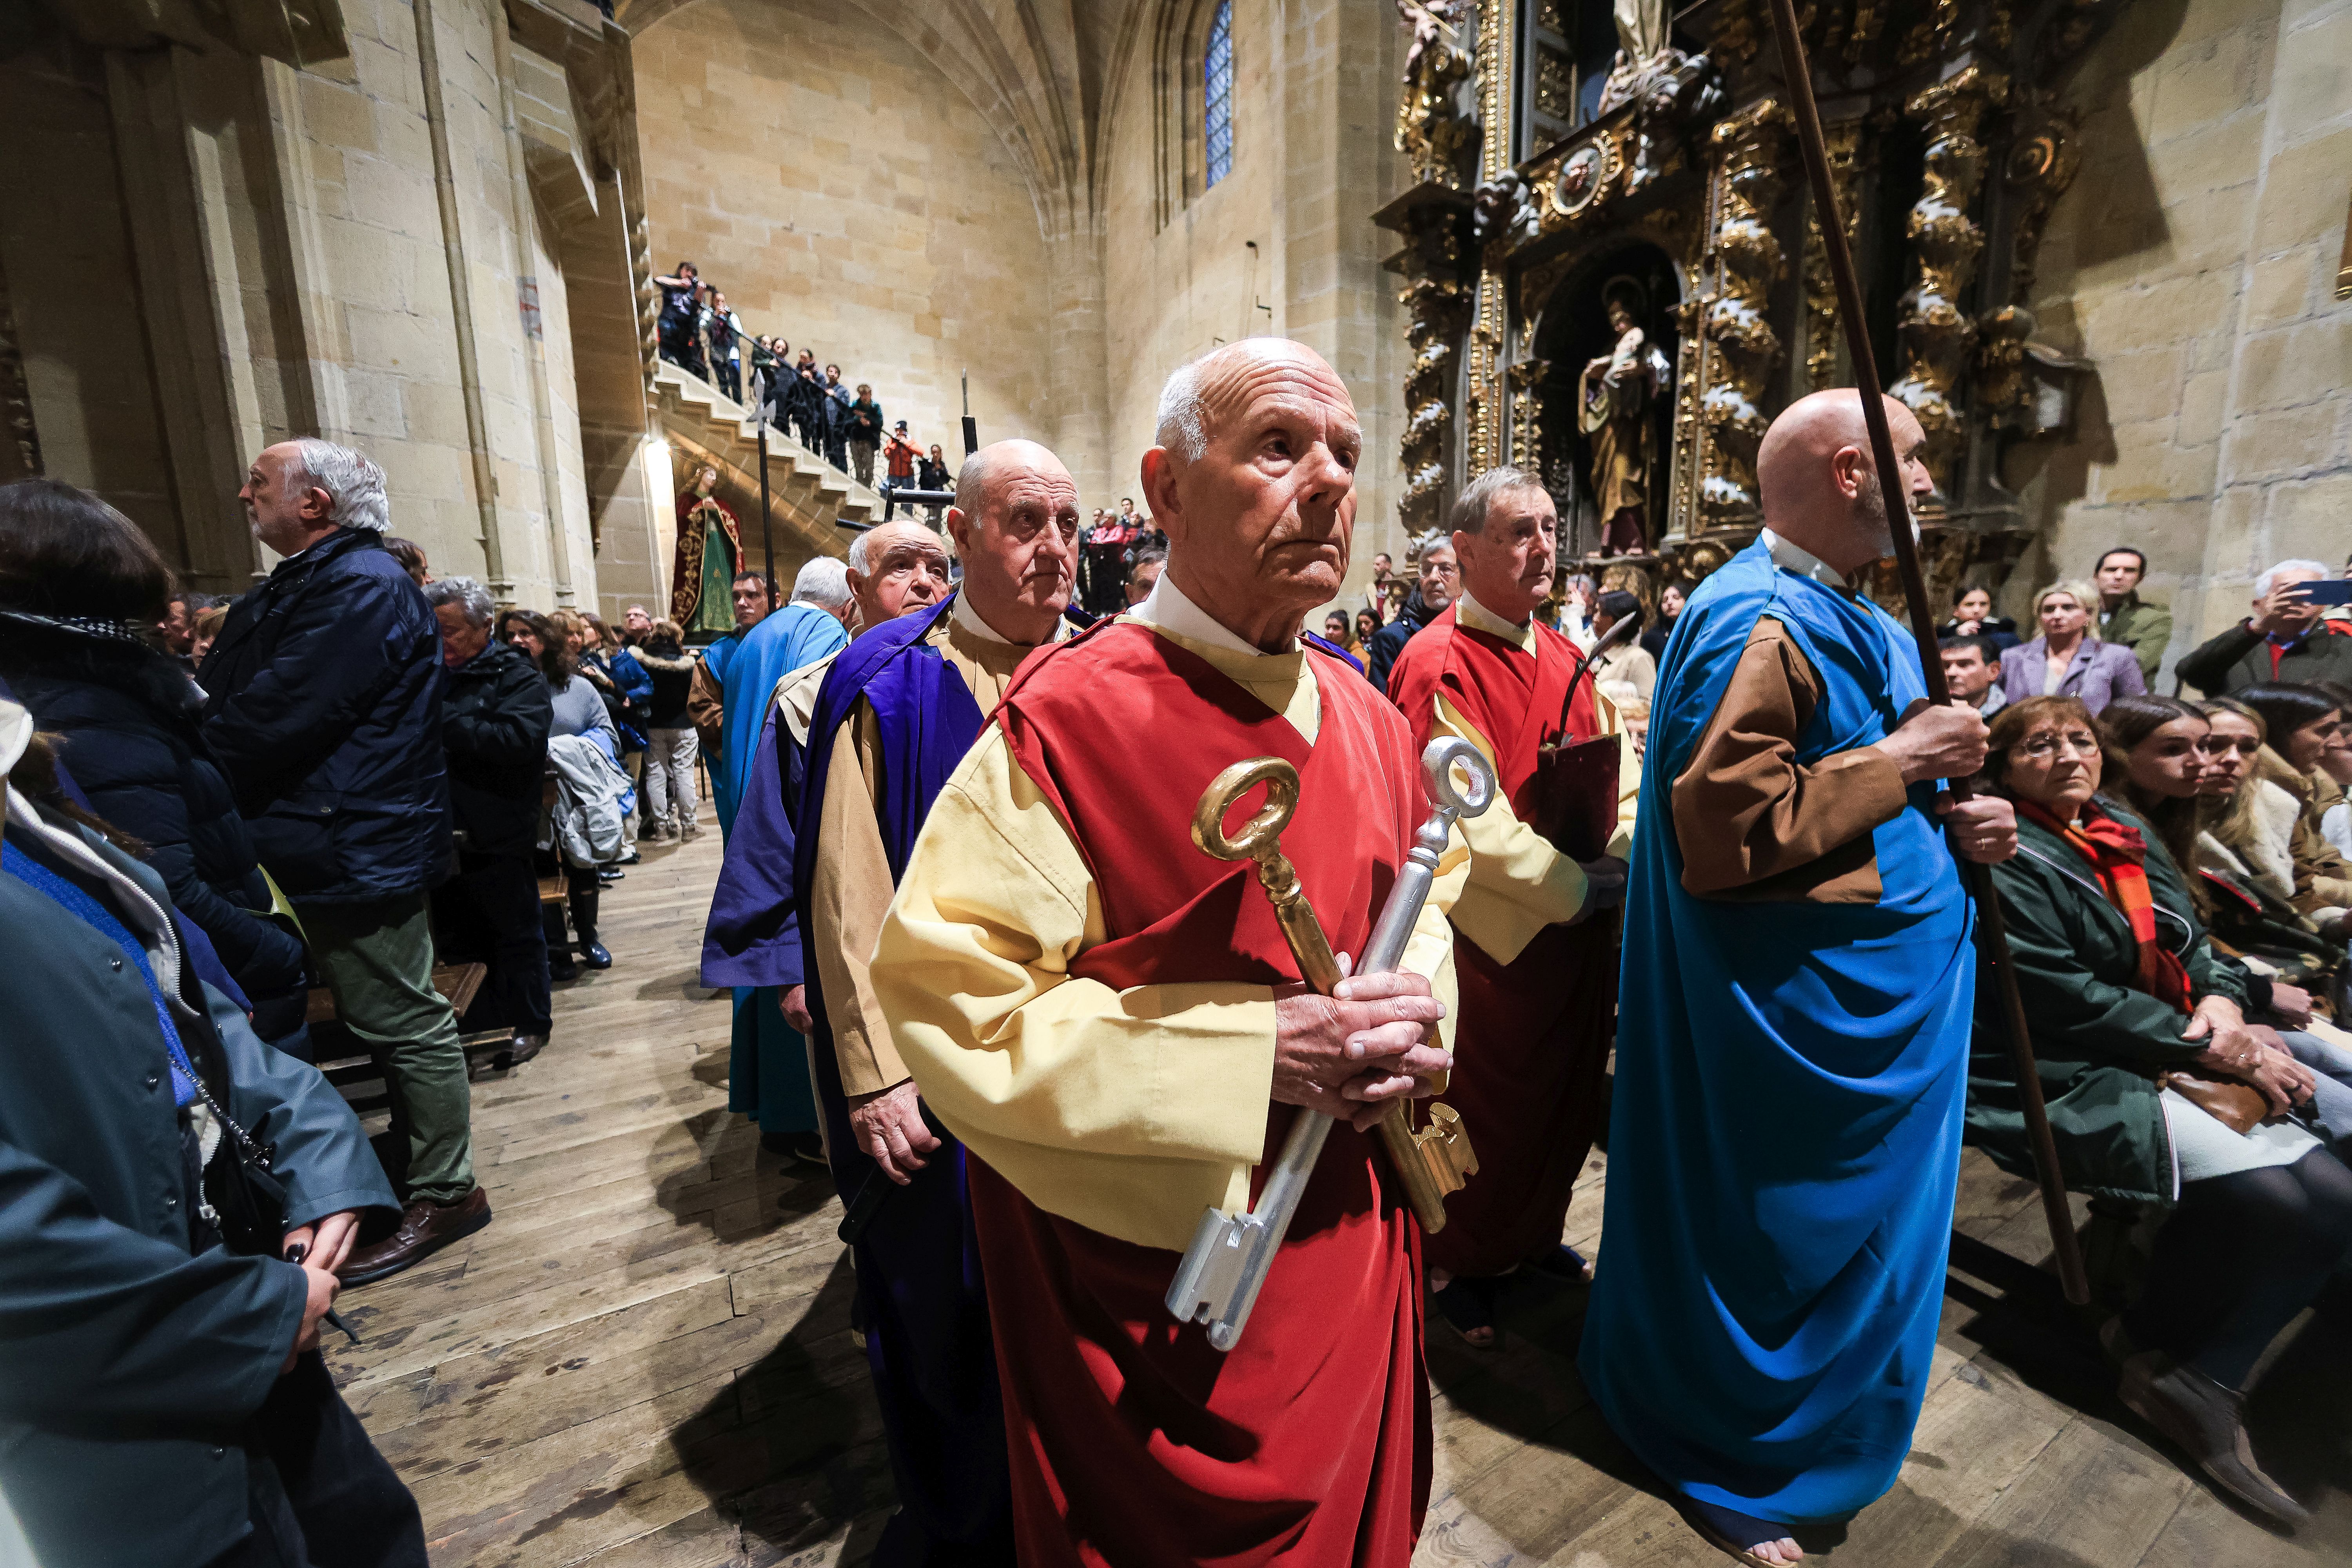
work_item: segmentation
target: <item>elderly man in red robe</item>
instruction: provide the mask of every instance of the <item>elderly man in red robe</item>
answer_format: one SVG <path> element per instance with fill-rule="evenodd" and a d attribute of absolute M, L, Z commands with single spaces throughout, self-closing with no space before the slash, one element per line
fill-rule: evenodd
<path fill-rule="evenodd" d="M 1432 1438 L 1421 1345 L 1418 1231 L 1370 1131 L 1391 1099 L 1413 1095 L 1451 1063 L 1439 1026 L 1453 988 L 1445 911 L 1467 864 L 1450 853 L 1398 972 L 1347 980 L 1332 998 L 1307 992 L 1252 867 L 1208 858 L 1189 838 L 1193 810 L 1215 774 L 1237 761 L 1275 754 L 1297 767 L 1301 793 L 1282 845 L 1337 951 L 1360 953 L 1427 807 L 1406 722 L 1351 667 L 1301 642 L 1306 615 L 1337 596 L 1348 560 L 1360 434 L 1347 388 L 1314 353 L 1284 340 L 1247 340 L 1178 370 L 1165 387 L 1142 482 L 1171 545 L 1166 569 L 1142 604 L 1029 659 L 932 807 L 877 942 L 871 981 L 923 1100 L 964 1144 L 1009 1430 L 1015 1537 L 1024 1568 L 1286 1562 L 1406 1568 L 1427 1502 Z M 1163 1297 L 1205 1206 L 1244 1208 L 1302 1106 L 1338 1118 L 1238 1345 L 1221 1354 L 1201 1327 L 1171 1320 Z"/>
<path fill-rule="evenodd" d="M 1593 1141 L 1612 1030 L 1617 958 L 1614 921 L 1587 918 L 1618 900 L 1642 776 L 1630 740 L 1620 742 L 1617 769 L 1582 780 L 1615 818 L 1615 829 L 1580 863 L 1536 829 L 1542 747 L 1622 732 L 1615 707 L 1579 673 L 1584 661 L 1568 639 L 1533 618 L 1551 586 L 1559 525 L 1553 501 L 1532 472 L 1500 466 L 1466 485 L 1448 517 L 1461 575 L 1461 595 L 1403 647 L 1389 686 L 1420 741 L 1466 738 L 1496 766 L 1499 795 L 1486 812 L 1461 824 L 1471 855 L 1467 883 L 1452 913 L 1461 1008 L 1455 1035 L 1465 1062 L 1446 1094 L 1470 1131 L 1480 1162 L 1479 1176 L 1447 1202 L 1448 1225 L 1426 1243 L 1434 1305 L 1474 1346 L 1493 1343 L 1495 1282 L 1523 1268 L 1579 1283 L 1591 1278 L 1588 1263 L 1562 1242 L 1572 1188 Z"/>

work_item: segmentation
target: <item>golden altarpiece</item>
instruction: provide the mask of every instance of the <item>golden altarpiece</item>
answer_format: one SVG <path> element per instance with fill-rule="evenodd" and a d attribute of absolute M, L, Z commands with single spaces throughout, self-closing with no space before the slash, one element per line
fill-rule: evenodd
<path fill-rule="evenodd" d="M 1563 563 L 1654 599 L 1667 580 L 1703 576 L 1751 540 L 1760 522 L 1753 460 L 1771 415 L 1806 391 L 1850 383 L 1848 355 L 1763 0 L 1705 0 L 1668 15 L 1664 0 L 1398 0 L 1411 38 L 1394 133 L 1416 183 L 1373 219 L 1404 242 L 1390 261 L 1409 319 L 1402 521 L 1415 538 L 1438 526 L 1445 501 L 1470 475 L 1507 460 L 1540 472 L 1563 517 Z M 2065 437 L 2083 367 L 2035 341 L 2034 258 L 2044 224 L 2077 164 L 2077 125 L 2059 89 L 2127 0 L 1801 0 L 1798 7 L 1881 374 L 1926 429 L 1938 495 L 1921 515 L 1930 589 L 1944 603 L 1963 579 L 1993 580 L 2023 552 L 2028 532 L 2017 497 L 2002 484 L 2002 455 L 2016 441 Z M 1900 612 L 1891 572 L 1873 595 Z"/>

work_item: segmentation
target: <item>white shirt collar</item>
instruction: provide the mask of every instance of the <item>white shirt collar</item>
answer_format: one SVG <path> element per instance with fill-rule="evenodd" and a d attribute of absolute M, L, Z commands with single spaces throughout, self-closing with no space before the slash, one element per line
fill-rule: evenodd
<path fill-rule="evenodd" d="M 1243 639 L 1188 598 L 1175 583 L 1171 573 L 1163 568 L 1148 597 L 1126 613 L 1131 618 L 1215 648 L 1263 658 L 1267 651 Z"/>
<path fill-rule="evenodd" d="M 1768 528 L 1760 531 L 1759 537 L 1776 566 L 1793 574 L 1811 579 L 1842 594 L 1850 594 L 1852 590 L 1845 576 L 1806 550 L 1784 539 Z"/>
<path fill-rule="evenodd" d="M 972 606 L 967 594 L 959 587 L 950 610 L 950 617 L 954 626 L 983 642 L 999 646 L 1016 646 L 989 625 Z"/>
<path fill-rule="evenodd" d="M 1524 649 L 1532 650 L 1537 645 L 1538 637 L 1532 616 L 1527 624 L 1515 626 L 1492 612 L 1465 592 L 1459 595 L 1454 601 L 1458 624 L 1512 642 Z"/>

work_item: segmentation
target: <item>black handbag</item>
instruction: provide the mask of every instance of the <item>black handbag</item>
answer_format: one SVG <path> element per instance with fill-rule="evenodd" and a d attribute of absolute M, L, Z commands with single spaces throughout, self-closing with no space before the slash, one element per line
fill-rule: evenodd
<path fill-rule="evenodd" d="M 249 1131 L 231 1117 L 223 1101 L 229 1097 L 226 1056 L 208 1013 L 184 994 L 195 984 L 193 974 L 183 966 L 181 996 L 172 998 L 173 1020 L 194 1068 L 196 1091 L 222 1129 L 222 1142 L 202 1172 L 203 1194 L 210 1220 L 229 1252 L 278 1258 L 285 1227 L 287 1195 L 285 1185 L 274 1173 L 275 1146 L 266 1136 L 267 1117 Z"/>

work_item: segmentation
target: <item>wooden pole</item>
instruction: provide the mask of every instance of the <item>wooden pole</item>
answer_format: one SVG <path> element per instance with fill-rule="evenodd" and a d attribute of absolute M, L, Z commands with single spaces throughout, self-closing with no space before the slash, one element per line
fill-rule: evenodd
<path fill-rule="evenodd" d="M 1790 0 L 1770 0 L 1783 71 L 1814 202 L 1817 222 L 1836 288 L 1841 316 L 1890 527 L 1897 571 L 1903 585 L 1927 690 L 1935 704 L 1948 702 L 1935 619 L 1927 595 L 1906 491 L 1885 411 L 1882 385 L 1865 328 L 1861 294 L 1836 198 L 1806 56 Z M 2088 1288 L 2048 1118 L 2000 904 L 1987 867 L 1963 859 L 1961 868 L 1978 908 L 1979 965 L 1994 978 L 2059 1277 L 2067 1300 L 2079 1307 L 2088 1301 Z M 1948 784 L 1957 801 L 1969 797 L 1966 780 L 1951 780 Z"/>
<path fill-rule="evenodd" d="M 768 463 L 767 427 L 763 409 L 755 410 L 760 474 L 761 537 L 771 612 L 779 607 L 774 604 L 775 585 Z"/>

